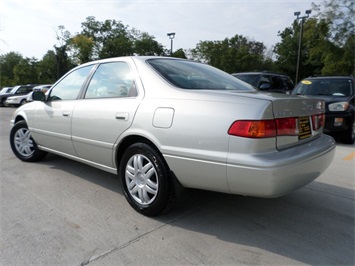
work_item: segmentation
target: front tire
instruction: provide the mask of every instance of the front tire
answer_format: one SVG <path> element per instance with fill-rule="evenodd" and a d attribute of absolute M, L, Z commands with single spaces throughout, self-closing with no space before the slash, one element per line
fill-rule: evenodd
<path fill-rule="evenodd" d="M 174 192 L 172 184 L 172 179 L 170 175 L 170 171 L 164 159 L 159 152 L 146 143 L 135 143 L 126 149 L 123 156 L 120 164 L 119 173 L 125 197 L 131 206 L 140 213 L 147 216 L 155 216 L 168 209 L 173 205 L 174 197 Z"/>
<path fill-rule="evenodd" d="M 355 117 L 353 116 L 350 122 L 349 128 L 344 132 L 340 134 L 340 141 L 341 141 L 346 144 L 353 144 L 355 141 Z"/>
<path fill-rule="evenodd" d="M 47 152 L 42 151 L 38 149 L 38 147 L 36 143 L 33 139 L 25 121 L 21 121 L 17 122 L 11 130 L 10 135 L 10 143 L 12 150 L 16 157 L 23 161 L 28 162 L 34 162 L 42 160 L 47 154 Z"/>
<path fill-rule="evenodd" d="M 0 107 L 5 107 L 5 103 L 6 99 L 4 98 L 0 100 Z"/>

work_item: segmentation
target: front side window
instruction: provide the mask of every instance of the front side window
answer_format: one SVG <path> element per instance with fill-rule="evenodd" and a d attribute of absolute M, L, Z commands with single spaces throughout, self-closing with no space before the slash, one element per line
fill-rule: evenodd
<path fill-rule="evenodd" d="M 53 88 L 50 94 L 49 100 L 51 101 L 62 100 L 73 100 L 77 99 L 79 93 L 82 86 L 88 75 L 93 67 L 93 65 L 89 65 L 91 66 L 88 66 L 77 69 L 70 73 L 65 77 L 54 87 Z"/>
<path fill-rule="evenodd" d="M 292 90 L 294 87 L 293 81 L 288 77 L 283 77 L 281 78 L 282 80 L 283 86 L 287 88 L 288 90 Z"/>
<path fill-rule="evenodd" d="M 130 68 L 127 63 L 123 62 L 111 62 L 109 63 L 105 63 L 100 65 L 95 72 L 90 82 L 87 90 L 85 96 L 86 99 L 95 98 L 101 98 L 124 97 L 130 97 L 137 96 L 137 90 L 136 90 L 132 72 Z"/>
<path fill-rule="evenodd" d="M 255 74 L 238 74 L 234 76 L 241 80 L 247 83 L 253 85 L 251 86 L 257 87 L 259 79 L 259 75 Z"/>
<path fill-rule="evenodd" d="M 278 76 L 272 76 L 271 79 L 271 88 L 276 89 L 281 89 L 283 88 L 283 84 L 281 78 Z"/>
<path fill-rule="evenodd" d="M 263 76 L 262 75 L 259 83 L 259 87 L 264 84 L 270 84 L 270 87 L 272 87 L 271 84 L 272 86 L 272 81 L 269 79 L 272 77 L 264 75 Z"/>
<path fill-rule="evenodd" d="M 15 93 L 18 94 L 23 94 L 27 92 L 28 91 L 27 87 L 22 87 Z"/>

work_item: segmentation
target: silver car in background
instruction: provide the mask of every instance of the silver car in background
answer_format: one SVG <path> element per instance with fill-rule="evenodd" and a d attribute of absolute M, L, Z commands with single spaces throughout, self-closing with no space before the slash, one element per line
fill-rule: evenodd
<path fill-rule="evenodd" d="M 70 71 L 53 86 L 46 95 L 42 92 L 33 92 L 34 102 L 25 105 L 16 110 L 11 121 L 13 126 L 10 135 L 10 143 L 15 156 L 26 162 L 40 161 L 49 152 L 70 158 L 118 175 L 121 180 L 126 199 L 135 210 L 147 216 L 157 215 L 173 206 L 178 189 L 182 187 L 261 197 L 279 197 L 304 186 L 319 176 L 331 163 L 335 150 L 335 141 L 322 133 L 324 122 L 324 101 L 315 99 L 306 99 L 296 96 L 258 92 L 249 85 L 224 72 L 205 64 L 175 58 L 153 57 L 124 57 L 101 60 L 84 64 Z"/>
<path fill-rule="evenodd" d="M 26 101 L 30 94 L 31 96 L 32 92 L 29 93 L 24 95 L 14 96 L 12 96 L 8 97 L 5 101 L 5 106 L 11 106 L 15 107 L 23 105 L 28 102 Z"/>

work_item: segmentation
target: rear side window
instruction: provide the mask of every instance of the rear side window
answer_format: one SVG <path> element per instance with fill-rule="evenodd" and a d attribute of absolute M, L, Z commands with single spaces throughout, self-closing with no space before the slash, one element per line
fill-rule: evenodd
<path fill-rule="evenodd" d="M 59 83 L 55 85 L 51 91 L 49 99 L 50 101 L 63 100 L 73 100 L 77 99 L 78 96 L 82 86 L 88 75 L 93 67 L 93 65 L 83 67 L 75 70 L 70 73 L 62 79 Z"/>
<path fill-rule="evenodd" d="M 90 82 L 87 90 L 85 96 L 86 99 L 95 98 L 101 98 L 124 97 L 130 97 L 137 96 L 137 91 L 133 79 L 133 75 L 131 70 L 127 63 L 123 62 L 111 62 L 109 63 L 101 64 L 97 69 Z"/>

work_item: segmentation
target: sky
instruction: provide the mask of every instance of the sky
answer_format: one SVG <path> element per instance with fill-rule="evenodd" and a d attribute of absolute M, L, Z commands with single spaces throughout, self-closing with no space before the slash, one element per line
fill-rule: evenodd
<path fill-rule="evenodd" d="M 238 34 L 247 37 L 251 40 L 261 42 L 269 49 L 281 40 L 277 33 L 291 26 L 295 18 L 294 11 L 300 11 L 303 16 L 306 9 L 311 9 L 311 0 L 159 0 L 0 0 L 0 55 L 12 52 L 18 52 L 24 57 L 42 59 L 48 50 L 53 50 L 53 46 L 59 44 L 56 38 L 56 33 L 60 24 L 73 35 L 81 31 L 81 23 L 86 21 L 87 16 L 94 16 L 97 21 L 114 20 L 119 21 L 130 29 L 135 29 L 153 36 L 155 40 L 169 50 L 171 43 L 167 33 L 176 32 L 173 41 L 173 50 L 195 48 L 200 41 L 217 41 L 233 37 Z M 321 1 L 313 0 L 317 5 Z"/>

